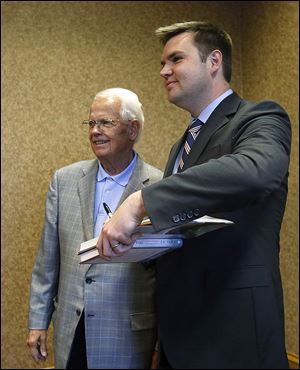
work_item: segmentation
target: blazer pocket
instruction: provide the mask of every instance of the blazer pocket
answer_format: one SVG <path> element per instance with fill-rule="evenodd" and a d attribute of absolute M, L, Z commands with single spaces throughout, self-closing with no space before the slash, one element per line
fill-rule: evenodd
<path fill-rule="evenodd" d="M 207 288 L 224 289 L 235 289 L 255 287 L 264 286 L 269 286 L 271 282 L 270 276 L 267 270 L 264 266 L 251 266 L 243 268 L 229 270 L 222 270 L 208 271 L 206 274 L 205 284 Z"/>
<path fill-rule="evenodd" d="M 143 330 L 152 329 L 155 327 L 156 323 L 156 318 L 154 313 L 150 313 L 146 312 L 144 313 L 136 313 L 130 314 L 131 327 L 132 331 L 136 331 Z"/>

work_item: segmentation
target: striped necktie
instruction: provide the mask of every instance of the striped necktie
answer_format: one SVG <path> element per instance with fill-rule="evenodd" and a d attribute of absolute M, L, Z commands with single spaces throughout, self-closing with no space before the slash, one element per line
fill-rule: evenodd
<path fill-rule="evenodd" d="M 183 150 L 182 157 L 179 163 L 178 170 L 178 172 L 181 172 L 183 167 L 190 152 L 193 144 L 196 139 L 198 135 L 200 130 L 204 123 L 197 118 L 193 118 L 189 129 L 187 135 Z"/>

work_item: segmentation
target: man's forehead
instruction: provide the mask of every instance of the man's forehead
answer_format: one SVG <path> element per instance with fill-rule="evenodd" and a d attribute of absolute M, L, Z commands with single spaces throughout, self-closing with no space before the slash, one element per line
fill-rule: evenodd
<path fill-rule="evenodd" d="M 104 109 L 119 110 L 121 105 L 121 101 L 119 97 L 115 96 L 98 96 L 92 103 L 91 108 L 98 109 Z"/>
<path fill-rule="evenodd" d="M 90 112 L 93 116 L 93 114 L 110 116 L 118 116 L 120 111 L 121 103 L 120 99 L 117 97 L 111 98 L 113 97 L 106 97 L 100 96 L 102 97 L 97 97 L 93 102 L 90 109 Z"/>
<path fill-rule="evenodd" d="M 185 45 L 186 43 L 190 44 L 193 41 L 194 37 L 194 33 L 188 32 L 183 32 L 183 33 L 176 35 L 171 38 L 166 42 L 165 47 L 166 48 L 171 47 L 177 45 Z"/>
<path fill-rule="evenodd" d="M 186 32 L 175 36 L 169 40 L 168 41 L 164 47 L 162 54 L 162 59 L 168 59 L 172 58 L 175 54 L 182 53 L 184 53 L 187 49 L 188 48 L 192 46 L 195 47 L 193 40 L 194 40 L 193 35 L 194 34 Z"/>

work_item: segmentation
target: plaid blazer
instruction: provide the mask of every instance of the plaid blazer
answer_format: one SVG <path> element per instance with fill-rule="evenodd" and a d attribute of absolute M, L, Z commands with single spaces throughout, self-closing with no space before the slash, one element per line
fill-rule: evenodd
<path fill-rule="evenodd" d="M 155 280 L 153 268 L 145 268 L 141 263 L 80 265 L 77 253 L 81 243 L 93 237 L 93 214 L 96 176 L 99 162 L 95 159 L 72 164 L 56 171 L 51 182 L 47 196 L 44 228 L 32 275 L 29 309 L 29 329 L 47 329 L 52 318 L 54 329 L 55 368 L 66 368 L 76 328 L 83 310 L 85 315 L 85 327 L 88 367 L 100 369 L 137 368 L 149 368 L 156 337 L 154 305 L 154 288 Z M 132 193 L 162 178 L 162 172 L 139 159 L 137 164 L 120 200 L 119 204 Z"/>

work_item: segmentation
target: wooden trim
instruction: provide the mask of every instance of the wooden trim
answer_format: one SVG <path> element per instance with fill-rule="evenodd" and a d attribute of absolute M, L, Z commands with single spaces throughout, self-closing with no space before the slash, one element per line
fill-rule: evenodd
<path fill-rule="evenodd" d="M 288 353 L 288 358 L 290 369 L 299 369 L 299 356 L 293 353 Z"/>

